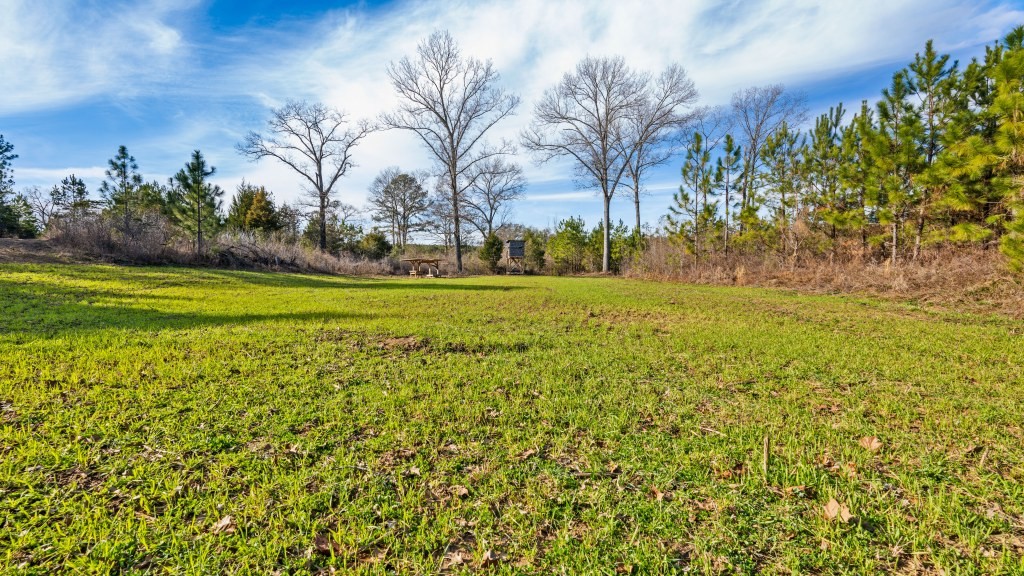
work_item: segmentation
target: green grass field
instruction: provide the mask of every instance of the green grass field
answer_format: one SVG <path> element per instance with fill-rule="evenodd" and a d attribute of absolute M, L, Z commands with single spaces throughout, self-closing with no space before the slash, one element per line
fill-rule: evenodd
<path fill-rule="evenodd" d="M 610 574 L 623 573 L 1024 573 L 1024 326 L 1006 317 L 965 315 L 861 298 L 812 296 L 760 289 L 699 287 L 604 278 L 494 277 L 454 279 L 359 279 L 230 271 L 92 266 L 0 265 L 0 571 L 7 573 L 463 573 Z"/>

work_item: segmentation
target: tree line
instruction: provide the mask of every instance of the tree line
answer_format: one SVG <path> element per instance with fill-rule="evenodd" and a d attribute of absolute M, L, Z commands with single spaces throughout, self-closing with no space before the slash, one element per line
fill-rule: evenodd
<path fill-rule="evenodd" d="M 1014 270 L 1024 268 L 1024 178 L 1024 30 L 1021 26 L 963 67 L 948 55 L 939 54 L 930 40 L 906 67 L 896 72 L 873 107 L 864 101 L 852 117 L 841 103 L 802 128 L 803 111 L 796 98 L 786 98 L 781 87 L 748 91 L 734 97 L 732 111 L 710 111 L 691 133 L 681 171 L 683 182 L 665 219 L 665 233 L 683 246 L 695 263 L 736 251 L 797 257 L 801 254 L 836 256 L 858 255 L 895 264 L 916 260 L 929 245 L 999 246 Z"/>
<path fill-rule="evenodd" d="M 517 112 L 521 99 L 502 87 L 492 63 L 463 55 L 449 33 L 437 31 L 419 44 L 415 54 L 388 65 L 387 73 L 400 105 L 371 119 L 352 119 L 342 111 L 317 103 L 291 102 L 273 111 L 263 132 L 251 131 L 236 149 L 253 162 L 271 158 L 297 173 L 312 197 L 303 234 L 321 250 L 330 251 L 364 236 L 352 222 L 356 209 L 337 200 L 337 184 L 354 164 L 355 148 L 376 130 L 403 130 L 415 135 L 433 160 L 427 169 L 408 171 L 395 167 L 384 170 L 370 188 L 369 210 L 386 244 L 403 249 L 414 235 L 429 234 L 453 252 L 460 272 L 466 236 L 474 230 L 485 243 L 508 222 L 509 208 L 526 187 L 522 167 L 514 161 L 518 143 L 540 164 L 557 159 L 571 162 L 578 185 L 599 191 L 604 214 L 595 233 L 573 219 L 560 223 L 551 238 L 558 247 L 560 234 L 587 237 L 587 261 L 595 260 L 595 242 L 600 240 L 600 271 L 612 271 L 644 246 L 639 207 L 649 171 L 678 158 L 682 183 L 660 228 L 697 264 L 736 253 L 774 255 L 795 259 L 802 255 L 886 259 L 893 264 L 917 259 L 930 244 L 998 245 L 1017 269 L 1024 260 L 1024 222 L 1021 218 L 1021 125 L 1024 108 L 1024 28 L 1018 28 L 963 68 L 928 43 L 907 67 L 897 72 L 874 107 L 865 102 L 851 117 L 841 103 L 808 124 L 805 98 L 776 84 L 737 91 L 729 106 L 699 107 L 697 89 L 681 66 L 673 64 L 656 74 L 631 68 L 622 57 L 586 57 L 543 93 L 517 143 L 487 138 L 493 127 Z M 199 152 L 164 188 L 129 173 L 134 162 L 123 148 L 112 161 L 102 190 L 108 212 L 120 214 L 124 231 L 131 229 L 133 208 L 121 199 L 138 193 L 140 206 L 163 198 L 164 211 L 193 238 L 196 249 L 221 226 L 298 231 L 295 208 L 274 206 L 267 191 L 240 187 L 228 215 L 219 217 L 220 190 L 205 183 L 212 172 Z M 38 196 L 12 196 L 13 147 L 0 138 L 0 232 L 21 234 L 48 217 Z M 81 194 L 79 182 L 72 178 L 50 192 L 51 201 L 66 213 Z M 634 205 L 635 225 L 612 222 L 611 201 L 618 194 L 629 194 Z"/>

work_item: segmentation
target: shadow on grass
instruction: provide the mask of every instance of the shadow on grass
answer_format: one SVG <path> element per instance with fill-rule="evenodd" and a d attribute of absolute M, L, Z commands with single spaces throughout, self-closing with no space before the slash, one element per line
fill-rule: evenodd
<path fill-rule="evenodd" d="M 514 290 L 523 290 L 523 286 L 507 286 L 483 284 L 469 284 L 469 279 L 429 278 L 371 278 L 356 276 L 317 276 L 305 274 L 266 272 L 232 271 L 204 271 L 204 274 L 224 279 L 230 282 L 240 282 L 276 288 L 322 288 L 340 290 L 365 289 L 372 290 L 404 290 L 471 291 L 503 292 Z"/>
<path fill-rule="evenodd" d="M 192 298 L 148 294 L 131 290 L 95 289 L 46 283 L 23 283 L 0 279 L 0 338 L 17 343 L 43 338 L 53 338 L 110 330 L 160 331 L 248 324 L 279 321 L 302 322 L 317 322 L 341 320 L 371 320 L 381 317 L 377 314 L 357 312 L 329 311 L 254 313 L 239 314 L 167 311 L 151 308 L 151 304 L 178 301 L 189 302 Z"/>
<path fill-rule="evenodd" d="M 243 282 L 262 286 L 284 288 L 361 289 L 404 290 L 461 291 L 505 291 L 522 290 L 522 286 L 487 285 L 471 283 L 465 283 L 469 279 L 428 278 L 386 279 L 349 276 L 317 276 L 301 274 L 266 272 L 208 270 L 203 273 L 238 282 Z"/>

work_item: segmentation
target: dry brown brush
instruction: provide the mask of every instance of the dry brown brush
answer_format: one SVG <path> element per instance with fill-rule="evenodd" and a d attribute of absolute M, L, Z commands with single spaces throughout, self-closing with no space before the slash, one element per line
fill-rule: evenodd
<path fill-rule="evenodd" d="M 887 259 L 874 257 L 852 245 L 830 253 L 800 252 L 794 255 L 770 253 L 709 254 L 696 261 L 688 251 L 664 238 L 651 238 L 646 250 L 629 263 L 625 272 L 626 276 L 711 285 L 744 285 L 793 289 L 805 292 L 868 294 L 960 309 L 1000 311 L 1024 318 L 1024 278 L 1007 270 L 1005 258 L 997 249 L 972 246 L 941 245 L 929 247 L 915 260 L 892 265 Z"/>

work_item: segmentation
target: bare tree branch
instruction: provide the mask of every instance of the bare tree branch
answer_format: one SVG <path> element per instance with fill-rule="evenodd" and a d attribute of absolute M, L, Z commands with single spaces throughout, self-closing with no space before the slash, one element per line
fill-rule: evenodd
<path fill-rule="evenodd" d="M 759 87 L 751 87 L 737 92 L 733 95 L 731 104 L 733 112 L 734 123 L 741 133 L 739 139 L 743 152 L 743 172 L 741 190 L 741 211 L 747 206 L 756 190 L 757 182 L 755 177 L 760 171 L 762 163 L 761 150 L 765 140 L 777 131 L 782 124 L 798 125 L 806 119 L 807 110 L 805 97 L 801 94 L 788 92 L 781 83 Z"/>
<path fill-rule="evenodd" d="M 485 136 L 498 122 L 513 114 L 519 103 L 519 98 L 498 87 L 499 76 L 491 62 L 463 57 L 451 35 L 444 30 L 434 33 L 418 46 L 416 59 L 404 58 L 388 66 L 388 74 L 395 90 L 402 100 L 397 110 L 381 115 L 380 122 L 388 128 L 406 130 L 416 133 L 440 166 L 446 190 L 450 196 L 457 271 L 462 272 L 461 204 L 463 195 L 472 183 L 473 166 L 494 156 L 514 153 L 514 148 L 507 142 L 496 148 L 488 148 L 484 143 Z"/>
<path fill-rule="evenodd" d="M 498 228 L 502 227 L 507 221 L 511 203 L 522 196 L 526 183 L 521 165 L 507 161 L 502 156 L 495 156 L 477 164 L 471 186 L 464 198 L 464 207 L 467 217 L 485 239 Z"/>
<path fill-rule="evenodd" d="M 319 249 L 327 249 L 327 213 L 331 207 L 335 184 L 354 166 L 351 154 L 360 141 L 376 129 L 372 123 L 362 120 L 354 123 L 342 112 L 319 103 L 291 102 L 273 111 L 267 126 L 268 136 L 253 131 L 236 147 L 240 154 L 255 162 L 268 157 L 273 158 L 287 166 L 303 178 L 315 200 L 320 222 Z"/>
<path fill-rule="evenodd" d="M 692 81 L 681 66 L 674 64 L 668 67 L 646 87 L 643 100 L 633 110 L 626 124 L 626 134 L 619 144 L 632 148 L 628 152 L 627 172 L 631 179 L 635 211 L 635 233 L 638 237 L 641 232 L 640 198 L 643 178 L 647 170 L 665 163 L 682 149 L 684 140 L 681 136 L 684 128 L 697 118 L 699 111 L 691 108 L 698 98 L 698 93 Z"/>
<path fill-rule="evenodd" d="M 629 68 L 621 57 L 609 58 L 588 57 L 578 63 L 574 72 L 566 73 L 558 84 L 547 90 L 535 107 L 533 123 L 521 135 L 522 144 L 533 152 L 539 164 L 561 156 L 574 161 L 581 184 L 593 186 L 600 190 L 604 205 L 604 244 L 603 271 L 608 272 L 610 263 L 610 202 L 630 162 L 633 147 L 626 144 L 629 120 L 645 100 L 645 88 L 650 78 Z"/>

